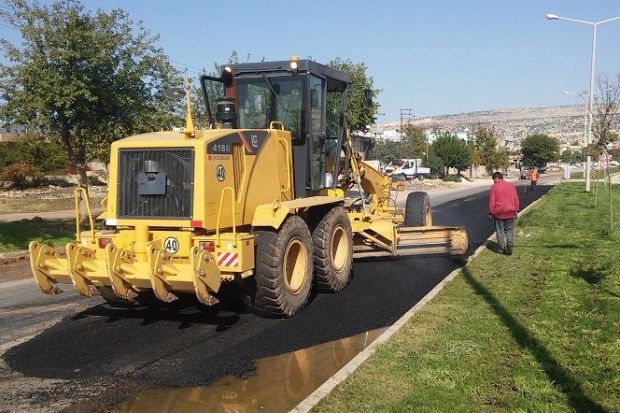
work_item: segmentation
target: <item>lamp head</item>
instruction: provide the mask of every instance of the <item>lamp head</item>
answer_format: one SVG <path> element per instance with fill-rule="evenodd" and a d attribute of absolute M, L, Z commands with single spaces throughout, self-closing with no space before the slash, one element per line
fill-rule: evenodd
<path fill-rule="evenodd" d="M 549 20 L 558 20 L 559 16 L 552 14 L 547 14 L 546 17 Z"/>

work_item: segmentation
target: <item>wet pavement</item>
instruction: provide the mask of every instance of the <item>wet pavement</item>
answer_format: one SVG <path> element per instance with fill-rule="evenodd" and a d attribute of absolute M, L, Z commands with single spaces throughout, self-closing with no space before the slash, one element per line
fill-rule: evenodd
<path fill-rule="evenodd" d="M 372 331 L 276 356 L 253 361 L 256 368 L 254 373 L 242 378 L 226 376 L 205 387 L 188 387 L 184 388 L 162 387 L 153 387 L 142 390 L 136 397 L 112 409 L 113 413 L 136 413 L 140 412 L 159 413 L 187 413 L 198 412 L 205 413 L 254 412 L 285 413 L 294 408 L 322 384 L 366 348 L 381 334 L 382 330 Z"/>

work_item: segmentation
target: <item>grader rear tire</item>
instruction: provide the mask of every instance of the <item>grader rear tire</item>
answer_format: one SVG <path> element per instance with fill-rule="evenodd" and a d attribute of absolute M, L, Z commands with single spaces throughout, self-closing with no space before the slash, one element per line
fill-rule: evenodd
<path fill-rule="evenodd" d="M 256 289 L 254 304 L 254 310 L 257 314 L 268 317 L 288 317 L 298 312 L 305 307 L 308 301 L 312 283 L 313 264 L 312 257 L 313 248 L 311 235 L 305 222 L 298 216 L 290 216 L 284 223 L 279 231 L 259 231 L 256 235 L 256 271 L 255 275 Z"/>
<path fill-rule="evenodd" d="M 430 199 L 429 195 L 425 192 L 419 191 L 408 193 L 405 208 L 404 226 L 408 227 L 427 226 L 432 226 L 432 215 Z"/>
<path fill-rule="evenodd" d="M 320 291 L 331 292 L 337 292 L 346 287 L 350 280 L 351 275 L 353 251 L 352 228 L 345 209 L 339 206 L 330 210 L 321 220 L 313 232 L 315 280 L 317 286 Z"/>

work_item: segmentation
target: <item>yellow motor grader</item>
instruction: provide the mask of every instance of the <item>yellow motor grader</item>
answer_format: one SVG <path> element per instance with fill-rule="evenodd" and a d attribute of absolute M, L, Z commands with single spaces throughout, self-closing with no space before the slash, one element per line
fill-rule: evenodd
<path fill-rule="evenodd" d="M 390 178 L 357 159 L 349 133 L 345 111 L 351 78 L 345 73 L 309 60 L 293 59 L 286 61 L 235 64 L 224 67 L 220 76 L 201 76 L 201 84 L 206 104 L 208 128 L 193 128 L 188 88 L 168 90 L 168 95 L 185 97 L 188 108 L 187 123 L 183 131 L 164 131 L 137 135 L 114 142 L 111 147 L 108 192 L 100 229 L 90 211 L 86 211 L 90 227 L 81 228 L 77 199 L 87 197 L 85 190 L 76 191 L 76 240 L 66 245 L 64 255 L 54 248 L 33 241 L 29 246 L 31 266 L 36 283 L 48 295 L 61 292 L 56 284 L 72 283 L 84 297 L 99 294 L 113 306 L 141 305 L 155 298 L 168 304 L 183 294 L 194 294 L 203 305 L 218 304 L 223 283 L 235 283 L 238 289 L 247 291 L 254 311 L 262 316 L 291 316 L 306 306 L 311 288 L 335 293 L 349 284 L 353 258 L 465 253 L 469 244 L 463 227 L 433 226 L 429 196 L 423 192 L 410 192 L 404 209 L 397 207 L 391 195 Z M 364 100 L 371 104 L 369 91 Z"/>

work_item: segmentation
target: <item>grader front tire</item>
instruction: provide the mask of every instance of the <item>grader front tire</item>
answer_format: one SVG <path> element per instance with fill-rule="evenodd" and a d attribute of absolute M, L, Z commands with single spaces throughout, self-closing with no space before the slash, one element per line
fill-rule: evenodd
<path fill-rule="evenodd" d="M 430 199 L 429 195 L 425 192 L 419 191 L 408 193 L 405 206 L 405 210 L 404 227 L 432 226 L 432 215 Z"/>
<path fill-rule="evenodd" d="M 299 216 L 290 216 L 284 223 L 279 231 L 261 231 L 256 233 L 256 271 L 255 275 L 256 289 L 254 304 L 254 310 L 257 314 L 268 317 L 288 317 L 298 312 L 306 306 L 311 291 L 313 267 L 312 254 L 313 248 L 311 235 L 305 222 Z"/>
<path fill-rule="evenodd" d="M 313 232 L 315 275 L 315 281 L 319 290 L 327 292 L 336 292 L 342 290 L 349 282 L 351 274 L 353 254 L 352 228 L 345 209 L 339 206 L 330 210 L 321 220 Z"/>

